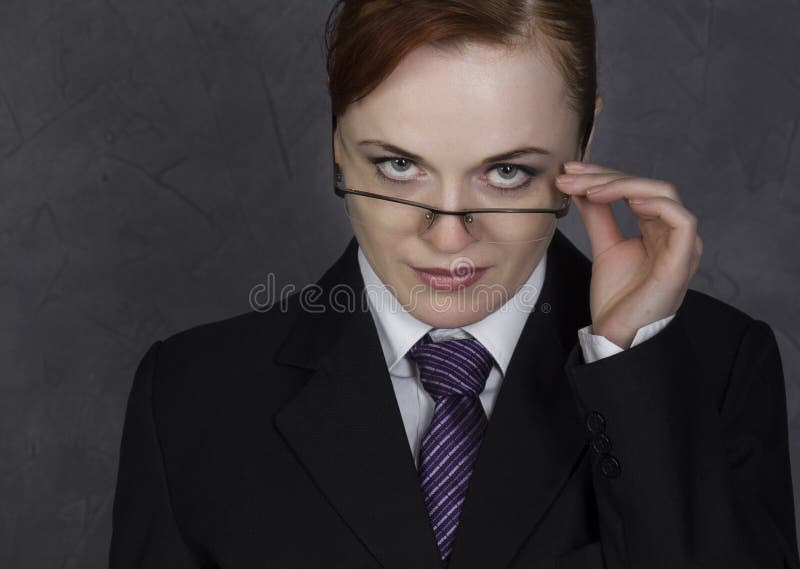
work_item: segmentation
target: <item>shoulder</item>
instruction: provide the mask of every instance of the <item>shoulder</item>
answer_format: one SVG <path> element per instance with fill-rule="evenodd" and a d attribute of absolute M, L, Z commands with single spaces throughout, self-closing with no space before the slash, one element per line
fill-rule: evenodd
<path fill-rule="evenodd" d="M 685 332 L 691 344 L 698 364 L 701 368 L 701 375 L 718 387 L 718 402 L 731 398 L 732 392 L 743 389 L 760 378 L 766 381 L 778 383 L 783 382 L 780 352 L 775 335 L 769 324 L 728 303 L 696 290 L 690 288 L 679 311 Z"/>
<path fill-rule="evenodd" d="M 291 309 L 275 305 L 264 311 L 251 311 L 234 315 L 220 320 L 205 322 L 177 332 L 163 339 L 161 349 L 163 365 L 204 369 L 221 365 L 229 365 L 236 361 L 246 361 L 255 354 L 264 354 L 265 349 L 279 340 L 293 321 L 294 315 Z M 287 306 L 294 306 L 293 302 Z"/>
<path fill-rule="evenodd" d="M 274 356 L 298 315 L 296 292 L 281 305 L 273 305 L 267 310 L 241 313 L 222 319 L 199 324 L 154 341 L 140 362 L 138 375 L 143 372 L 150 376 L 152 394 L 165 408 L 173 404 L 182 405 L 190 401 L 221 401 L 235 394 L 244 395 L 249 389 L 268 389 L 271 379 L 277 379 Z"/>
<path fill-rule="evenodd" d="M 149 436 L 149 443 L 159 452 L 171 490 L 175 509 L 190 520 L 197 504 L 207 504 L 221 498 L 220 485 L 234 485 L 250 465 L 255 449 L 269 453 L 281 441 L 272 427 L 272 418 L 275 412 L 302 387 L 304 370 L 282 368 L 274 363 L 274 355 L 296 316 L 297 310 L 276 308 L 263 312 L 252 311 L 196 325 L 153 342 L 143 357 L 136 372 L 126 414 L 126 431 L 130 440 Z"/>
<path fill-rule="evenodd" d="M 701 344 L 711 342 L 718 344 L 723 343 L 731 343 L 738 344 L 747 334 L 766 335 L 772 335 L 772 330 L 767 323 L 728 303 L 703 292 L 690 288 L 679 311 L 693 340 Z"/>

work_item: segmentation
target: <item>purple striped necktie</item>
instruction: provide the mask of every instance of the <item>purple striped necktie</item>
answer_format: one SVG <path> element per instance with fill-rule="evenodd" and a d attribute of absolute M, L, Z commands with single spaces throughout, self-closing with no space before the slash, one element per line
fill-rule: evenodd
<path fill-rule="evenodd" d="M 417 362 L 423 386 L 435 401 L 433 418 L 421 441 L 418 473 L 426 505 L 442 560 L 447 565 L 473 467 L 488 421 L 479 399 L 493 364 L 492 356 L 478 340 L 471 338 L 434 342 L 427 334 L 408 351 L 408 356 Z"/>

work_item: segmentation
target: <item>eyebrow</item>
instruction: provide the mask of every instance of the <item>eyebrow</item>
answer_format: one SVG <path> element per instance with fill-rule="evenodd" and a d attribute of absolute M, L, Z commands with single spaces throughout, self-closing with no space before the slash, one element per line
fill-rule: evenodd
<path fill-rule="evenodd" d="M 482 165 L 486 165 L 506 161 L 521 156 L 531 154 L 537 154 L 547 156 L 551 155 L 551 152 L 543 148 L 532 146 L 528 146 L 489 157 L 483 160 Z M 370 140 L 363 140 L 358 142 L 358 146 L 377 146 L 389 152 L 403 156 L 415 162 L 424 164 L 425 160 L 420 156 L 397 146 L 385 142 L 380 140 L 368 139 Z"/>

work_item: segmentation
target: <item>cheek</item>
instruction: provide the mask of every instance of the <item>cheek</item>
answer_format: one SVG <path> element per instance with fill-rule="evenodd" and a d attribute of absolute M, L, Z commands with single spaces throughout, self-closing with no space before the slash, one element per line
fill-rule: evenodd
<path fill-rule="evenodd" d="M 546 247 L 546 243 L 533 248 L 529 245 L 511 246 L 505 247 L 503 251 L 498 252 L 497 258 L 498 262 L 496 266 L 497 272 L 495 277 L 498 283 L 502 284 L 509 289 L 509 295 L 525 282 L 541 258 Z"/>
<path fill-rule="evenodd" d="M 362 249 L 369 250 L 378 255 L 388 256 L 392 254 L 392 248 L 391 237 L 384 231 L 372 224 L 367 224 L 351 218 L 351 226 Z"/>
<path fill-rule="evenodd" d="M 383 281 L 396 286 L 402 284 L 397 280 L 407 281 L 410 273 L 404 263 L 403 242 L 395 236 L 374 228 L 353 223 L 353 231 L 360 246 L 365 253 L 373 268 Z"/>

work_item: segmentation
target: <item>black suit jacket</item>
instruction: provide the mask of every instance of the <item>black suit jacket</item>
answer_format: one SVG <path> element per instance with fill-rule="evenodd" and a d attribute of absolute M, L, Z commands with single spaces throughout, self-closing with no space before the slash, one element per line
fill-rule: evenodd
<path fill-rule="evenodd" d="M 689 290 L 675 318 L 657 336 L 621 353 L 586 365 L 577 340 L 577 329 L 590 323 L 589 298 L 591 262 L 558 231 L 550 245 L 544 287 L 518 341 L 476 462 L 454 544 L 450 569 L 640 569 L 773 569 L 798 568 L 782 368 L 775 338 L 768 325 L 700 292 Z M 357 243 L 353 239 L 342 256 L 320 279 L 318 292 L 308 289 L 265 312 L 253 312 L 187 330 L 152 344 L 138 367 L 127 407 L 113 516 L 111 569 L 153 568 L 296 569 L 439 569 L 441 564 L 378 336 L 366 302 L 348 306 L 343 287 L 364 291 L 356 257 Z"/>

